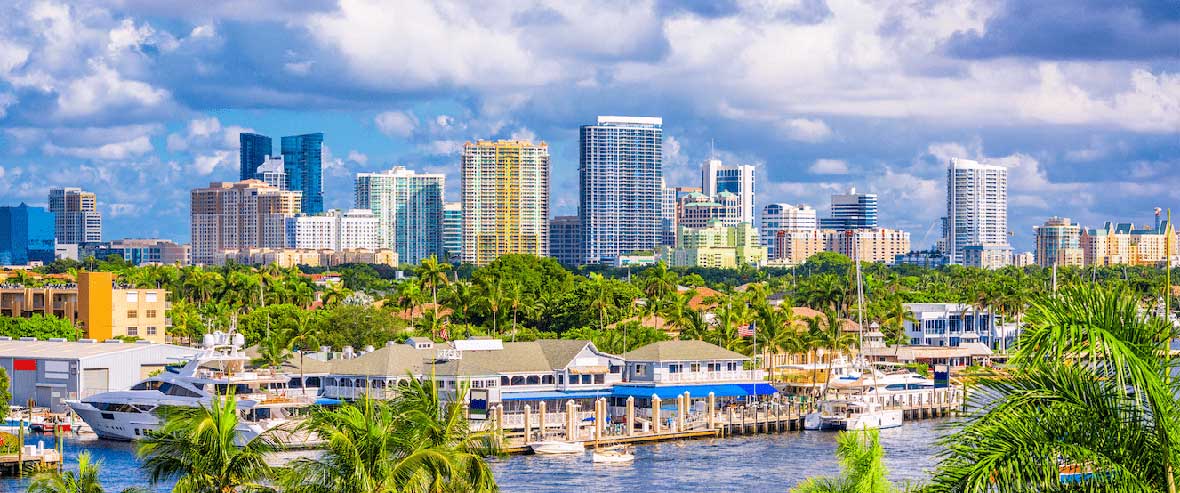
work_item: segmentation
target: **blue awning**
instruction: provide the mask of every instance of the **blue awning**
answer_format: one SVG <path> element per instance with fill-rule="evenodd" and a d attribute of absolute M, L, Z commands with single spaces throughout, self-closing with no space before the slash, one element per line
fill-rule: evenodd
<path fill-rule="evenodd" d="M 674 399 L 688 391 L 691 398 L 705 398 L 711 392 L 717 397 L 743 397 L 774 394 L 777 390 L 771 385 L 764 383 L 754 383 L 750 384 L 719 384 L 697 385 L 667 386 L 641 386 L 619 385 L 615 386 L 611 397 L 625 398 L 630 397 L 650 399 L 653 394 L 663 400 Z"/>
<path fill-rule="evenodd" d="M 610 397 L 612 393 L 608 390 L 588 390 L 586 391 L 568 391 L 564 392 L 558 391 L 515 392 L 502 392 L 501 397 L 501 401 L 563 400 L 574 399 L 595 399 L 601 397 Z"/>
<path fill-rule="evenodd" d="M 314 403 L 315 405 L 324 406 L 333 406 L 342 404 L 341 400 L 323 397 L 318 397 Z"/>

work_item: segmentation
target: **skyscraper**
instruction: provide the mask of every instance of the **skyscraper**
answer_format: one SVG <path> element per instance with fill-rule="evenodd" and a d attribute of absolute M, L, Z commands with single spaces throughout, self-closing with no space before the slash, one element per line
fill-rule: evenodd
<path fill-rule="evenodd" d="M 443 227 L 443 247 L 445 259 L 439 259 L 454 263 L 462 262 L 463 235 L 463 206 L 462 202 L 446 202 L 444 206 Z"/>
<path fill-rule="evenodd" d="M 773 203 L 764 206 L 760 219 L 760 231 L 762 242 L 767 247 L 770 258 L 778 258 L 777 245 L 778 231 L 792 231 L 817 230 L 817 218 L 815 209 L 805 205 L 794 205 L 782 203 Z"/>
<path fill-rule="evenodd" d="M 708 159 L 702 165 L 702 192 L 708 196 L 715 197 L 722 192 L 728 192 L 737 196 L 740 204 L 739 221 L 754 224 L 755 216 L 754 210 L 755 198 L 755 168 L 751 165 L 741 165 L 725 166 L 719 159 Z"/>
<path fill-rule="evenodd" d="M 1078 223 L 1071 223 L 1069 218 L 1063 218 L 1054 216 L 1046 221 L 1043 225 L 1034 227 L 1035 233 L 1035 262 L 1042 267 L 1062 266 L 1080 266 L 1084 264 L 1084 256 L 1081 244 L 1082 229 Z"/>
<path fill-rule="evenodd" d="M 286 189 L 301 192 L 303 199 L 301 212 L 307 214 L 315 214 L 323 212 L 323 172 L 322 168 L 323 140 L 324 136 L 321 132 L 301 135 L 281 137 L 281 152 L 284 162 L 288 185 Z"/>
<path fill-rule="evenodd" d="M 101 213 L 97 211 L 97 201 L 95 193 L 83 191 L 79 188 L 55 188 L 50 190 L 49 197 L 49 211 L 54 214 L 55 224 L 54 234 L 58 244 L 80 244 L 101 242 L 102 230 L 102 218 Z"/>
<path fill-rule="evenodd" d="M 266 159 L 273 153 L 273 146 L 272 139 L 267 136 L 251 133 L 239 133 L 240 146 L 239 153 L 240 175 L 239 179 L 243 180 L 255 178 L 258 167 L 265 163 Z"/>
<path fill-rule="evenodd" d="M 581 233 L 579 217 L 572 216 L 555 216 L 550 223 L 550 255 L 564 266 L 572 268 L 578 266 L 582 260 L 580 237 Z"/>
<path fill-rule="evenodd" d="M 878 201 L 877 194 L 867 193 L 857 193 L 854 187 L 846 194 L 832 194 L 831 199 L 830 217 L 820 219 L 820 229 L 848 230 L 857 229 L 875 229 L 878 225 Z"/>
<path fill-rule="evenodd" d="M 964 264 L 964 248 L 970 246 L 998 248 L 1008 247 L 1007 208 L 1007 170 L 1004 166 L 984 165 L 972 160 L 951 158 L 947 173 L 947 213 L 944 228 L 946 234 L 943 243 L 944 250 L 952 264 Z"/>
<path fill-rule="evenodd" d="M 35 260 L 47 264 L 53 262 L 55 258 L 54 215 L 45 209 L 34 207 L 22 203 L 18 206 L 0 207 L 0 265 L 24 265 Z"/>
<path fill-rule="evenodd" d="M 301 192 L 281 189 L 255 180 L 236 182 L 213 182 L 209 187 L 194 189 L 191 193 L 191 253 L 194 264 L 216 264 L 218 253 L 227 250 L 237 250 L 259 248 L 284 248 L 286 244 L 286 220 L 299 213 Z"/>
<path fill-rule="evenodd" d="M 285 166 L 283 156 L 278 156 L 274 157 L 268 156 L 264 158 L 263 164 L 258 166 L 254 174 L 253 179 L 257 179 L 276 187 L 285 190 L 287 189 L 287 179 Z"/>
<path fill-rule="evenodd" d="M 400 262 L 415 264 L 432 255 L 444 260 L 443 234 L 445 174 L 420 174 L 399 165 L 383 172 L 358 174 L 355 183 L 355 208 L 371 210 L 379 219 L 378 231 L 381 247 L 396 250 Z"/>
<path fill-rule="evenodd" d="M 505 254 L 526 254 L 545 256 L 549 255 L 549 193 L 550 159 L 547 144 L 518 140 L 502 140 L 465 143 L 462 161 L 463 235 L 463 261 L 480 265 L 486 264 Z"/>
<path fill-rule="evenodd" d="M 582 245 L 586 263 L 611 263 L 618 255 L 634 251 L 653 249 L 661 243 L 661 216 L 663 212 L 662 167 L 662 119 L 657 117 L 633 117 L 599 116 L 596 124 L 581 126 L 579 175 L 580 197 L 579 209 L 582 231 Z"/>

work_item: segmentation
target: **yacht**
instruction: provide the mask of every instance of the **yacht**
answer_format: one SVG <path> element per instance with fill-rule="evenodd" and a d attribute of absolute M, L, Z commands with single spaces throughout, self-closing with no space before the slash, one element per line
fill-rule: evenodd
<path fill-rule="evenodd" d="M 899 409 L 890 410 L 881 408 L 879 404 L 870 401 L 850 400 L 829 400 L 821 403 L 820 409 L 805 416 L 804 421 L 804 430 L 837 430 L 856 431 L 870 429 L 887 429 L 901 426 L 903 421 L 903 411 Z"/>
<path fill-rule="evenodd" d="M 272 431 L 284 445 L 299 446 L 299 441 L 309 439 L 296 431 L 296 425 L 308 407 L 314 404 L 316 397 L 287 389 L 288 376 L 271 370 L 252 370 L 247 367 L 250 360 L 243 351 L 244 337 L 240 334 L 216 332 L 205 336 L 200 351 L 181 366 L 167 366 L 165 370 L 138 383 L 126 390 L 103 392 L 82 399 L 65 401 L 73 411 L 101 438 L 127 441 L 140 439 L 162 427 L 156 411 L 162 407 L 189 407 L 208 406 L 215 396 L 231 396 L 235 399 L 240 417 L 237 440 L 241 445 L 264 432 Z"/>

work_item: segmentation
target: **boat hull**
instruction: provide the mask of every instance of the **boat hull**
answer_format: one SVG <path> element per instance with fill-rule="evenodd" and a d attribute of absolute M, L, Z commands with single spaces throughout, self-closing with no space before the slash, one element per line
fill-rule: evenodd
<path fill-rule="evenodd" d="M 528 445 L 534 454 L 543 455 L 551 455 L 574 454 L 583 453 L 585 449 L 583 442 L 565 442 L 549 441 L 547 442 L 537 442 Z"/>
<path fill-rule="evenodd" d="M 594 452 L 592 459 L 592 463 L 613 464 L 629 463 L 634 461 L 634 455 L 629 453 L 615 454 Z"/>

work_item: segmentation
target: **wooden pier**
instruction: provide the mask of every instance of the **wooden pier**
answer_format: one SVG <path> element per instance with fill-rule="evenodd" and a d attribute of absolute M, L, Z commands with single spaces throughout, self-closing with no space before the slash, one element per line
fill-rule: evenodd
<path fill-rule="evenodd" d="M 814 410 L 814 402 L 784 401 L 763 401 L 748 405 L 732 405 L 718 410 L 715 399 L 711 394 L 706 397 L 706 409 L 714 409 L 712 413 L 691 413 L 691 395 L 678 396 L 675 411 L 663 415 L 662 403 L 658 397 L 654 398 L 652 409 L 644 409 L 646 416 L 637 414 L 631 397 L 624 415 L 608 421 L 606 398 L 596 400 L 594 411 L 579 411 L 570 400 L 564 412 L 547 412 L 543 402 L 536 411 L 525 405 L 525 413 L 505 417 L 502 407 L 493 408 L 488 421 L 482 429 L 496 433 L 500 439 L 505 453 L 524 453 L 530 451 L 526 443 L 543 438 L 590 443 L 597 437 L 604 443 L 639 443 L 729 436 L 803 431 L 803 417 Z M 951 387 L 932 391 L 917 391 L 870 398 L 884 409 L 902 409 L 905 421 L 944 417 L 957 413 L 963 405 L 962 389 Z M 848 396 L 830 393 L 828 399 L 840 399 Z"/>
<path fill-rule="evenodd" d="M 57 450 L 51 449 L 35 451 L 31 454 L 22 453 L 18 454 L 8 454 L 0 455 L 0 477 L 16 477 L 27 473 L 31 473 L 58 468 L 62 461 L 62 457 Z"/>

